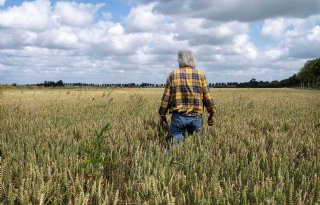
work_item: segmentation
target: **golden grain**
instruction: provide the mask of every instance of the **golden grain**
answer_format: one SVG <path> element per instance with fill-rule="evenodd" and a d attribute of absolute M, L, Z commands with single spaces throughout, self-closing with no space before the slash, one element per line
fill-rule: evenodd
<path fill-rule="evenodd" d="M 211 91 L 215 99 L 218 113 L 217 124 L 213 127 L 204 126 L 202 132 L 188 138 L 173 150 L 169 158 L 165 156 L 167 131 L 159 128 L 157 112 L 163 90 L 157 89 L 49 90 L 51 89 L 34 90 L 0 89 L 0 152 L 1 156 L 0 177 L 0 204 L 172 204 L 315 204 L 320 203 L 320 92 L 309 90 L 281 89 L 215 89 Z M 112 128 L 105 132 L 97 145 L 96 136 L 108 122 Z M 96 146 L 100 151 L 91 149 Z"/>

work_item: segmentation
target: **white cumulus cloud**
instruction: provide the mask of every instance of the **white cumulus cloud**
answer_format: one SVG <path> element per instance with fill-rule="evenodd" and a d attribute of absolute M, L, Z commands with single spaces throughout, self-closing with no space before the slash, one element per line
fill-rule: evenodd
<path fill-rule="evenodd" d="M 267 19 L 264 23 L 262 30 L 263 37 L 264 36 L 268 38 L 277 39 L 281 39 L 283 36 L 288 26 L 284 18 L 278 18 L 276 19 Z"/>
<path fill-rule="evenodd" d="M 311 31 L 309 35 L 308 33 L 308 39 L 312 41 L 315 41 L 320 42 L 320 26 L 318 25 L 316 25 Z"/>
<path fill-rule="evenodd" d="M 125 21 L 128 25 L 128 27 L 129 31 L 138 32 L 150 32 L 154 31 L 161 32 L 165 32 L 174 29 L 174 24 L 170 23 L 169 19 L 164 16 L 164 15 L 157 13 L 153 12 L 153 8 L 154 8 L 156 4 L 154 3 L 149 3 L 151 4 L 144 5 L 140 5 L 131 9 L 128 15 L 125 19 Z"/>
<path fill-rule="evenodd" d="M 93 22 L 94 18 L 95 11 L 96 11 L 104 5 L 102 4 L 96 4 L 98 5 L 90 4 L 80 4 L 73 2 L 65 2 L 63 1 L 59 2 L 59 0 L 56 4 L 54 9 L 55 17 L 61 24 L 64 24 L 72 26 L 87 26 L 91 23 Z"/>
<path fill-rule="evenodd" d="M 50 16 L 49 11 L 50 13 L 50 7 L 51 5 L 49 0 L 38 0 L 33 2 L 25 2 L 19 7 L 14 6 L 4 10 L 0 10 L 0 27 L 7 28 L 22 29 L 39 30 L 43 30 L 47 28 L 51 22 Z"/>

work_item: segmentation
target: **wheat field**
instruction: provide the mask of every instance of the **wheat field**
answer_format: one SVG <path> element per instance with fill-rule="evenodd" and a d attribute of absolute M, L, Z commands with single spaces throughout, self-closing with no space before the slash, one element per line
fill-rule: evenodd
<path fill-rule="evenodd" d="M 157 114 L 163 89 L 129 89 L 0 89 L 0 152 L 1 156 L 0 189 L 0 204 L 16 204 L 108 204 L 240 204 L 320 204 L 320 92 L 312 90 L 284 89 L 212 89 L 211 94 L 215 100 L 217 111 L 217 121 L 215 127 L 208 127 L 205 123 L 201 132 L 186 138 L 183 143 L 173 148 L 168 159 L 165 154 L 167 147 L 167 130 L 159 127 Z"/>

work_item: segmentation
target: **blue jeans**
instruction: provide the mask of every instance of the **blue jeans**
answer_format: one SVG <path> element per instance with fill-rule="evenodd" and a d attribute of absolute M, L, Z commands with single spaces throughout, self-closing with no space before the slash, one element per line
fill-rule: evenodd
<path fill-rule="evenodd" d="M 171 117 L 171 123 L 169 133 L 171 138 L 179 143 L 182 141 L 185 135 L 186 131 L 187 131 L 188 134 L 192 134 L 200 130 L 202 126 L 202 117 L 200 117 L 186 116 L 178 113 L 174 113 Z"/>

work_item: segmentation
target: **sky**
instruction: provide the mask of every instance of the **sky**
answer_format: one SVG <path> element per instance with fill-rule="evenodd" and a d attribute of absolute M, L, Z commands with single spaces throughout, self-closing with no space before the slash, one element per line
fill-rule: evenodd
<path fill-rule="evenodd" d="M 177 51 L 183 49 L 191 50 L 196 57 L 199 69 L 203 70 L 209 82 L 246 82 L 253 78 L 259 81 L 269 81 L 285 79 L 298 72 L 307 60 L 320 57 L 320 0 L 183 0 L 83 0 L 79 1 L 41 0 L 0 0 L 0 84 L 28 84 L 62 80 L 68 83 L 76 82 L 89 83 L 165 83 L 168 74 L 177 67 Z"/>

